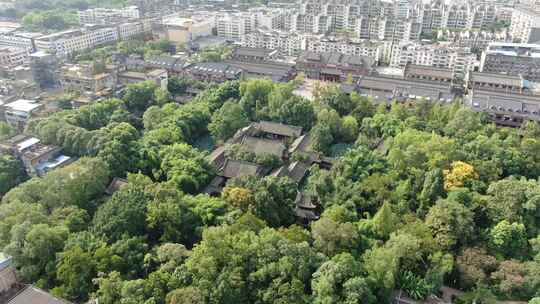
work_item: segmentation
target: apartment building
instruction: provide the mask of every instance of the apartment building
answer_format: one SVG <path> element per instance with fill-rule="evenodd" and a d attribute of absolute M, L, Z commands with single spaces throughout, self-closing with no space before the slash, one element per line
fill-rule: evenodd
<path fill-rule="evenodd" d="M 73 29 L 60 32 L 40 37 L 35 40 L 36 49 L 54 54 L 59 57 L 68 57 L 76 52 L 85 50 L 117 41 L 119 38 L 117 27 L 90 27 L 92 28 Z"/>
<path fill-rule="evenodd" d="M 283 56 L 296 56 L 306 48 L 305 44 L 306 36 L 295 32 L 289 32 L 265 29 L 266 28 L 260 28 L 243 36 L 241 40 L 241 45 L 244 47 L 269 49 L 274 50 L 278 50 L 279 54 Z"/>
<path fill-rule="evenodd" d="M 521 75 L 524 79 L 535 82 L 540 82 L 540 44 L 505 43 L 497 43 L 490 43 L 488 47 L 482 54 L 480 64 L 480 71 L 491 73 L 501 73 L 509 75 Z"/>
<path fill-rule="evenodd" d="M 473 70 L 476 62 L 476 56 L 472 53 L 469 48 L 465 48 L 455 47 L 449 44 L 445 44 L 425 45 L 418 43 L 409 42 L 400 44 L 393 47 L 390 66 L 403 68 L 408 64 L 420 65 L 451 69 L 455 73 L 462 77 L 464 77 L 467 71 Z"/>
<path fill-rule="evenodd" d="M 140 21 L 134 21 L 130 22 L 121 23 L 116 25 L 118 33 L 119 40 L 130 40 L 140 38 L 145 35 L 151 33 L 151 27 L 145 26 L 144 22 Z"/>
<path fill-rule="evenodd" d="M 7 46 L 0 46 L 0 65 L 4 67 L 11 67 L 20 65 L 24 63 L 29 55 L 27 50 L 23 48 Z"/>
<path fill-rule="evenodd" d="M 4 33 L 0 33 L 0 46 L 10 46 L 14 47 L 23 48 L 30 52 L 35 50 L 34 42 L 34 38 L 35 39 L 43 35 L 39 33 L 34 33 L 24 32 L 14 31 L 16 32 Z"/>
<path fill-rule="evenodd" d="M 250 12 L 232 12 L 228 13 L 221 13 L 216 16 L 215 24 L 217 32 L 217 36 L 231 40 L 237 41 L 241 41 L 243 36 L 251 32 L 256 29 L 257 25 L 257 14 L 253 14 Z"/>
<path fill-rule="evenodd" d="M 79 23 L 82 24 L 101 24 L 116 23 L 124 19 L 140 19 L 140 12 L 138 6 L 129 6 L 124 8 L 119 9 L 99 8 L 88 9 L 83 11 L 78 11 Z"/>
<path fill-rule="evenodd" d="M 510 30 L 510 34 L 514 42 L 527 43 L 532 43 L 540 41 L 540 12 L 536 8 L 524 5 L 517 5 L 513 10 L 512 14 Z"/>
<path fill-rule="evenodd" d="M 384 46 L 382 42 L 377 42 L 362 40 L 353 40 L 334 38 L 327 38 L 319 36 L 306 36 L 306 46 L 305 50 L 317 53 L 339 53 L 352 56 L 366 56 L 374 59 L 376 63 L 380 62 L 382 58 Z"/>
<path fill-rule="evenodd" d="M 447 41 L 452 43 L 452 45 L 459 47 L 466 47 L 471 49 L 482 50 L 486 49 L 490 43 L 495 42 L 503 42 L 508 41 L 509 37 L 507 31 L 503 30 L 503 31 L 494 33 L 487 31 L 473 31 L 469 30 L 461 31 L 457 32 L 448 30 L 439 30 L 437 34 L 437 38 L 442 41 Z"/>

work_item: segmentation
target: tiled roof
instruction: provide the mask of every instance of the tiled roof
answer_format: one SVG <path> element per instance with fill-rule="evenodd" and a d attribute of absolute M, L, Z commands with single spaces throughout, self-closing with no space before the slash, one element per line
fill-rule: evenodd
<path fill-rule="evenodd" d="M 477 72 L 470 72 L 469 76 L 471 82 L 477 82 L 493 84 L 510 86 L 523 87 L 523 78 L 519 76 L 508 75 L 491 73 Z"/>
<path fill-rule="evenodd" d="M 253 163 L 248 162 L 231 160 L 227 160 L 222 171 L 220 175 L 227 178 L 237 178 L 247 176 L 256 176 L 260 175 L 262 168 L 261 166 Z"/>
<path fill-rule="evenodd" d="M 7 304 L 68 304 L 69 302 L 59 299 L 46 292 L 42 290 L 32 286 L 28 286 L 21 292 L 9 301 L 8 300 Z"/>
<path fill-rule="evenodd" d="M 453 78 L 453 74 L 452 70 L 443 68 L 440 68 L 429 66 L 416 65 L 408 64 L 405 69 L 405 75 L 411 74 L 425 76 L 441 78 L 449 78 L 449 79 Z"/>
<path fill-rule="evenodd" d="M 301 135 L 302 131 L 302 128 L 297 126 L 283 124 L 274 122 L 266 121 L 262 121 L 255 124 L 255 129 L 266 133 L 278 135 L 282 136 L 295 138 Z"/>
<path fill-rule="evenodd" d="M 248 136 L 243 138 L 241 143 L 247 150 L 258 155 L 269 154 L 274 155 L 282 159 L 285 149 L 286 149 L 282 142 L 278 140 L 270 140 L 264 139 Z"/>

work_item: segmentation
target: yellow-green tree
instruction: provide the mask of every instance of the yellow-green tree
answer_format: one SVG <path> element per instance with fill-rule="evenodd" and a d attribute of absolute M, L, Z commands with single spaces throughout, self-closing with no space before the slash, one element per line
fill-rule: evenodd
<path fill-rule="evenodd" d="M 474 179 L 478 178 L 478 174 L 475 171 L 474 167 L 467 163 L 460 161 L 452 162 L 450 170 L 444 170 L 444 176 L 445 180 L 444 184 L 445 190 L 447 190 L 464 186 L 466 182 Z"/>

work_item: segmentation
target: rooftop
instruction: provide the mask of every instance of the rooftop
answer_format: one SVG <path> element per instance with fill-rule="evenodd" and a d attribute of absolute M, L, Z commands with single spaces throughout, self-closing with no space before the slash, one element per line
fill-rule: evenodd
<path fill-rule="evenodd" d="M 249 136 L 245 136 L 240 144 L 244 147 L 249 151 L 258 155 L 264 154 L 268 154 L 276 156 L 281 159 L 286 148 L 280 141 L 276 140 L 271 140 L 263 139 Z"/>
<path fill-rule="evenodd" d="M 38 101 L 34 100 L 19 99 L 19 100 L 6 104 L 5 107 L 10 109 L 14 111 L 29 112 L 31 112 L 43 106 Z"/>
<path fill-rule="evenodd" d="M 42 290 L 32 286 L 28 286 L 13 298 L 6 304 L 68 304 L 69 302 L 60 299 L 55 297 L 48 293 Z"/>
<path fill-rule="evenodd" d="M 319 62 L 323 64 L 339 66 L 353 65 L 356 66 L 372 67 L 374 64 L 374 59 L 366 56 L 358 56 L 346 55 L 334 52 L 328 53 L 318 53 L 310 51 L 306 51 L 297 59 L 300 61 L 312 61 Z"/>
<path fill-rule="evenodd" d="M 408 64 L 405 68 L 405 75 L 411 74 L 416 75 L 443 78 L 453 79 L 453 74 L 452 70 L 444 68 L 437 68 L 437 67 L 418 65 Z"/>
<path fill-rule="evenodd" d="M 260 165 L 244 161 L 226 160 L 225 164 L 220 175 L 226 178 L 237 178 L 247 176 L 256 176 L 260 175 L 262 168 Z"/>
<path fill-rule="evenodd" d="M 471 71 L 469 75 L 470 82 L 476 82 L 496 84 L 503 85 L 521 87 L 524 85 L 524 79 L 520 76 L 509 75 L 493 73 L 479 72 L 475 72 Z"/>
<path fill-rule="evenodd" d="M 254 127 L 258 130 L 266 133 L 295 138 L 301 135 L 302 131 L 302 128 L 297 126 L 289 125 L 268 121 L 263 121 L 256 123 L 254 123 Z"/>
<path fill-rule="evenodd" d="M 243 56 L 262 57 L 267 57 L 276 52 L 277 51 L 261 48 L 255 48 L 239 47 L 233 50 L 233 56 Z"/>

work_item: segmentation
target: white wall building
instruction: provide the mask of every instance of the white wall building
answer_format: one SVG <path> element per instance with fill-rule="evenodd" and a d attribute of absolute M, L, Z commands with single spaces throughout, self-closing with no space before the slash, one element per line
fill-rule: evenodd
<path fill-rule="evenodd" d="M 16 47 L 5 47 L 0 46 L 0 66 L 7 67 L 11 67 L 20 65 L 24 63 L 28 57 L 29 54 L 27 49 Z"/>
<path fill-rule="evenodd" d="M 531 43 L 535 42 L 540 41 L 540 13 L 529 7 L 525 6 L 518 6 L 513 9 L 510 30 L 510 34 L 512 38 L 515 42 L 527 43 Z"/>
<path fill-rule="evenodd" d="M 410 64 L 420 65 L 451 69 L 456 73 L 464 76 L 467 71 L 473 70 L 476 63 L 476 55 L 472 54 L 469 48 L 465 48 L 455 47 L 448 44 L 424 45 L 417 43 L 410 42 L 408 43 L 402 43 L 393 47 L 392 54 L 389 66 L 402 68 L 409 63 Z"/>
<path fill-rule="evenodd" d="M 140 12 L 138 6 L 130 6 L 124 8 L 118 9 L 98 8 L 88 9 L 83 11 L 79 11 L 78 14 L 80 24 L 104 24 L 114 22 L 118 22 L 124 19 L 140 19 Z"/>

